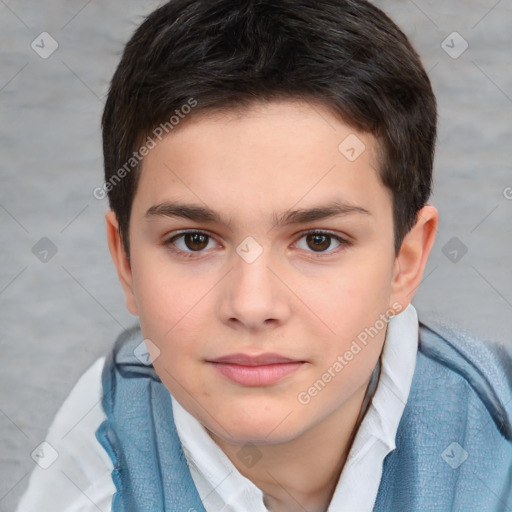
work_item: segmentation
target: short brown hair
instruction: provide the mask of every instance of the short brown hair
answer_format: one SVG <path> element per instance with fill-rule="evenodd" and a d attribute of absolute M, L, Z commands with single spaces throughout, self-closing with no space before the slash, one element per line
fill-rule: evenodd
<path fill-rule="evenodd" d="M 129 225 L 132 202 L 136 191 L 140 165 L 132 158 L 135 152 L 157 126 L 167 125 L 192 98 L 196 105 L 188 117 L 207 110 L 236 108 L 260 100 L 291 98 L 320 101 L 355 129 L 371 133 L 377 138 L 381 152 L 379 173 L 382 183 L 392 191 L 395 252 L 399 251 L 404 237 L 415 224 L 418 211 L 426 204 L 431 192 L 437 117 L 436 102 L 428 76 L 406 36 L 380 9 L 363 0 L 172 0 L 150 14 L 128 42 L 112 80 L 102 119 L 105 176 L 110 206 L 116 214 L 126 254 L 129 255 Z M 125 167 L 130 160 L 134 166 Z"/>

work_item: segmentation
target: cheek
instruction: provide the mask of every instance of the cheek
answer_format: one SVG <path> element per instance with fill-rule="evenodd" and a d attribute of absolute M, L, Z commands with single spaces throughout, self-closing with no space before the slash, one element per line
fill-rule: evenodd
<path fill-rule="evenodd" d="M 179 393 L 179 382 L 199 389 L 202 385 L 197 374 L 193 380 L 189 377 L 196 374 L 196 365 L 204 351 L 203 343 L 207 342 L 207 334 L 203 325 L 206 314 L 207 300 L 201 300 L 208 288 L 190 286 L 190 280 L 182 277 L 161 271 L 151 271 L 151 268 L 158 269 L 158 265 L 144 265 L 145 270 L 140 270 L 135 277 L 139 319 L 144 338 L 149 338 L 159 349 L 159 356 L 154 362 L 155 369 L 164 383 L 172 393 Z"/>
<path fill-rule="evenodd" d="M 157 373 L 171 394 L 181 402 L 186 401 L 191 393 L 198 398 L 203 395 L 209 389 L 203 378 L 204 376 L 200 368 L 203 364 L 209 332 L 200 321 L 205 318 L 206 313 L 199 304 L 194 308 L 180 306 L 174 297 L 167 297 L 161 301 L 166 301 L 166 306 L 162 307 L 163 302 L 152 306 L 145 303 L 145 307 L 140 316 L 140 322 L 143 336 L 153 341 L 159 350 L 158 357 L 152 361 Z"/>
<path fill-rule="evenodd" d="M 316 336 L 317 349 L 315 350 L 316 364 L 300 396 L 309 401 L 310 412 L 315 411 L 319 413 L 326 410 L 333 410 L 346 400 L 367 381 L 376 365 L 384 343 L 387 327 L 385 319 L 388 308 L 390 285 L 389 273 L 384 265 L 369 267 L 360 264 L 357 271 L 341 275 L 330 285 L 328 293 L 317 292 L 309 295 L 311 309 L 319 312 L 322 319 L 331 329 L 322 331 L 327 335 Z"/>
<path fill-rule="evenodd" d="M 317 281 L 304 287 L 304 294 L 307 290 L 308 304 L 313 311 L 318 312 L 318 316 L 328 328 L 323 329 L 330 339 L 337 338 L 339 344 L 349 343 L 361 330 L 374 324 L 387 309 L 391 290 L 391 264 L 374 259 L 366 261 L 362 259 L 358 262 L 347 266 L 347 271 L 343 270 L 333 277 L 332 275 L 320 286 Z"/>
<path fill-rule="evenodd" d="M 193 318 L 201 308 L 201 300 L 210 287 L 207 277 L 198 278 L 183 272 L 179 266 L 171 265 L 165 251 L 145 250 L 143 248 L 134 254 L 132 269 L 134 288 L 141 325 L 147 327 L 154 335 L 161 339 L 174 336 L 174 331 L 183 324 L 190 322 L 189 318 Z"/>

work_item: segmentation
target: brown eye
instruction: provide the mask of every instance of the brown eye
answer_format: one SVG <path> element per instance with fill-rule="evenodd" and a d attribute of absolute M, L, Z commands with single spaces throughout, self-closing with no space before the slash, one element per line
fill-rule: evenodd
<path fill-rule="evenodd" d="M 331 244 L 330 235 L 314 233 L 306 236 L 306 241 L 309 247 L 315 251 L 323 251 L 329 248 Z"/>
<path fill-rule="evenodd" d="M 211 236 L 203 232 L 195 231 L 191 231 L 189 232 L 182 232 L 172 237 L 167 241 L 165 243 L 170 249 L 185 256 L 189 256 L 195 253 L 200 253 L 204 252 L 204 249 L 209 248 L 210 243 L 214 243 L 214 242 Z"/>
<path fill-rule="evenodd" d="M 205 248 L 208 244 L 209 237 L 207 235 L 200 233 L 187 233 L 183 235 L 185 244 L 187 248 L 193 251 L 199 251 Z"/>
<path fill-rule="evenodd" d="M 337 235 L 321 231 L 312 231 L 304 233 L 297 243 L 298 247 L 309 252 L 317 253 L 319 256 L 332 254 L 344 246 L 349 246 L 351 245 L 349 241 Z"/>

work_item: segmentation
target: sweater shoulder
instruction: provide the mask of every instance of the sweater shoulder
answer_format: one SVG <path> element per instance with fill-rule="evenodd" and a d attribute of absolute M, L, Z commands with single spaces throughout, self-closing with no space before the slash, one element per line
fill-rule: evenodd
<path fill-rule="evenodd" d="M 436 388 L 435 382 L 442 383 L 437 389 L 443 389 L 443 396 L 448 400 L 450 395 L 460 395 L 460 390 L 464 388 L 467 400 L 458 406 L 470 406 L 470 402 L 477 402 L 485 408 L 500 432 L 507 440 L 512 441 L 512 356 L 503 345 L 479 338 L 469 332 L 444 324 L 428 325 L 419 321 L 418 362 L 425 386 Z"/>

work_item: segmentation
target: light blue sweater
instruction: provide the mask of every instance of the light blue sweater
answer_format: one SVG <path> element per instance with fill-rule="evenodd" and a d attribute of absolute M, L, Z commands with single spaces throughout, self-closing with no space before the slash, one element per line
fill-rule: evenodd
<path fill-rule="evenodd" d="M 391 512 L 456 511 L 463 512 L 512 511 L 512 359 L 502 347 L 487 344 L 470 336 L 444 327 L 433 330 L 420 322 L 418 355 L 410 395 L 398 428 L 395 449 L 386 457 L 374 512 Z M 133 351 L 142 338 L 139 328 L 134 328 L 120 336 L 106 362 L 102 377 L 104 393 L 103 405 L 107 418 L 95 434 L 115 465 L 111 476 L 117 489 L 111 509 L 115 512 L 205 512 L 188 468 L 172 417 L 171 397 L 152 366 L 145 366 L 136 358 Z"/>

